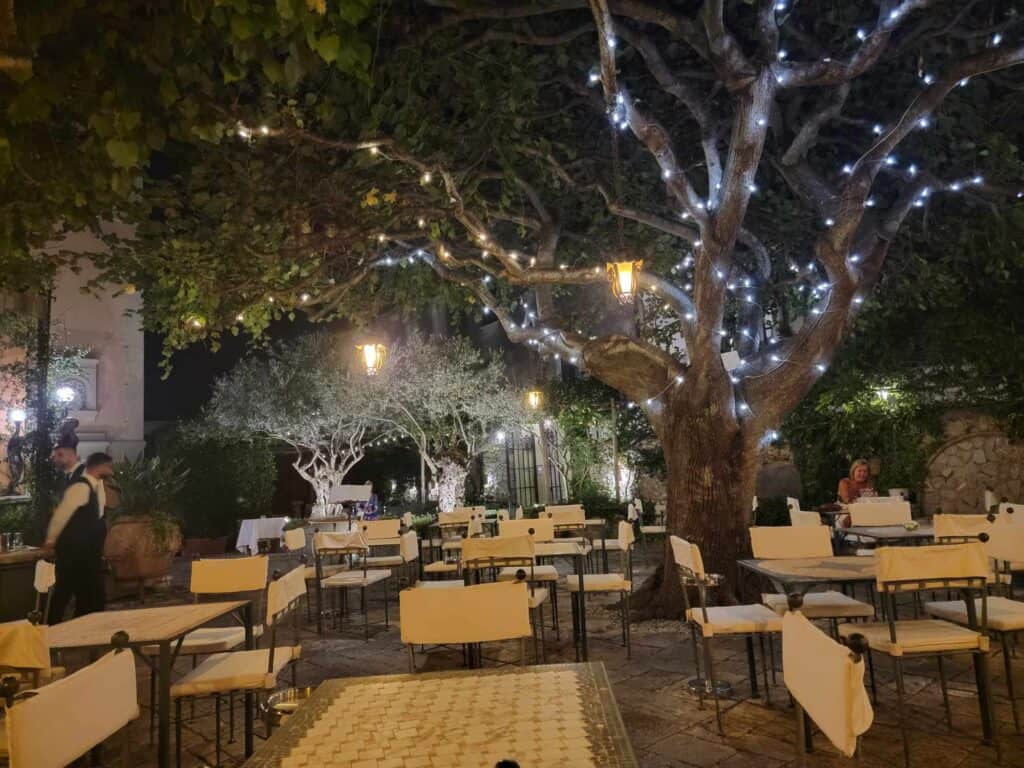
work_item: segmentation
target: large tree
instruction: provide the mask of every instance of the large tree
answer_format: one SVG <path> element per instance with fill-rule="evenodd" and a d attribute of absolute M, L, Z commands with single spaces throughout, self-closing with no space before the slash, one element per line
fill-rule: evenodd
<path fill-rule="evenodd" d="M 242 66 L 229 90 L 186 84 L 177 97 L 219 117 L 201 136 L 181 136 L 140 181 L 122 215 L 138 223 L 138 241 L 106 263 L 108 277 L 145 288 L 149 323 L 178 345 L 244 327 L 259 333 L 274 315 L 301 308 L 316 317 L 367 316 L 384 304 L 416 301 L 431 288 L 424 275 L 433 273 L 500 321 L 509 338 L 581 367 L 644 407 L 664 449 L 668 478 L 668 528 L 700 543 L 710 568 L 728 573 L 747 544 L 746 526 L 759 446 L 826 369 L 881 271 L 891 244 L 912 212 L 947 212 L 1016 190 L 1020 79 L 1011 67 L 1024 59 L 1013 3 L 940 0 L 808 3 L 785 0 L 669 4 L 635 0 L 438 3 L 393 5 L 373 30 L 376 49 L 368 86 L 329 67 L 304 69 L 284 83 L 261 67 Z M 620 308 L 610 296 L 604 262 L 643 259 L 636 301 Z M 677 610 L 675 579 L 654 580 L 650 609 Z M 275 36 L 270 22 L 259 39 Z"/>

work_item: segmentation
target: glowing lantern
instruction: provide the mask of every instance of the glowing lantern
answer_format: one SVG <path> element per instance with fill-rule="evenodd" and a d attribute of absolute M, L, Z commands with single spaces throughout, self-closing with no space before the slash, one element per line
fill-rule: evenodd
<path fill-rule="evenodd" d="M 542 393 L 538 390 L 527 391 L 526 400 L 528 407 L 532 410 L 537 410 L 541 407 L 542 401 Z"/>
<path fill-rule="evenodd" d="M 367 375 L 376 375 L 383 367 L 387 352 L 386 347 L 382 344 L 370 343 L 372 344 L 357 345 L 356 349 L 361 352 L 363 361 Z"/>
<path fill-rule="evenodd" d="M 612 286 L 612 290 L 622 304 L 631 304 L 636 294 L 637 288 L 638 274 L 643 265 L 643 261 L 623 261 L 606 263 L 606 267 Z"/>

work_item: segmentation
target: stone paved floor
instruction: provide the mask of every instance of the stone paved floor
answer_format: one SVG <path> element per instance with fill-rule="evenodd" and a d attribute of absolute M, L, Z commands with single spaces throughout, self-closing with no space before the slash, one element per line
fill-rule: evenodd
<path fill-rule="evenodd" d="M 685 683 L 694 671 L 689 637 L 676 622 L 650 622 L 634 625 L 632 659 L 619 644 L 618 613 L 596 598 L 588 600 L 591 660 L 604 662 L 639 763 L 647 768 L 690 766 L 698 768 L 774 768 L 795 763 L 794 718 L 779 670 L 777 683 L 771 686 L 771 702 L 750 699 L 743 642 L 724 641 L 716 646 L 719 673 L 734 685 L 734 695 L 723 703 L 725 737 L 717 735 L 712 705 L 701 708 Z M 970 663 L 955 661 L 949 674 L 954 730 L 947 730 L 934 660 L 907 663 L 906 680 L 909 697 L 913 765 L 931 768 L 984 768 L 995 764 L 995 749 L 981 744 L 977 703 Z M 407 655 L 394 622 L 389 630 L 374 627 L 369 642 L 364 642 L 361 630 L 340 634 L 333 630 L 318 638 L 312 626 L 304 624 L 301 640 L 303 650 L 298 672 L 299 685 L 314 685 L 327 678 L 407 672 Z M 888 660 L 878 659 L 879 700 L 874 723 L 863 742 L 863 763 L 869 767 L 888 768 L 903 765 L 895 708 L 895 690 Z M 992 663 L 1004 766 L 1024 768 L 1024 736 L 1015 734 L 999 656 Z M 212 703 L 198 703 L 195 718 L 186 724 L 184 766 L 205 766 L 214 764 Z M 156 765 L 147 734 L 148 673 L 140 673 L 141 720 L 131 729 L 128 765 L 146 767 Z M 548 661 L 573 661 L 567 596 L 562 594 L 562 635 L 560 643 L 548 632 Z M 819 734 L 808 766 L 852 765 L 852 761 L 840 757 Z M 460 654 L 440 652 L 418 657 L 418 669 L 453 669 L 462 664 Z M 240 740 L 226 745 L 221 764 L 234 767 L 243 764 Z M 487 648 L 487 655 L 514 660 L 515 646 Z M 1017 689 L 1024 692 L 1024 653 L 1014 661 Z M 357 727 L 372 728 L 373 723 L 359 723 L 359 704 L 353 701 L 352 715 Z M 371 621 L 382 623 L 383 613 L 378 604 L 371 607 Z M 187 668 L 187 662 L 178 662 L 180 672 Z M 183 598 L 181 586 L 175 599 Z"/>

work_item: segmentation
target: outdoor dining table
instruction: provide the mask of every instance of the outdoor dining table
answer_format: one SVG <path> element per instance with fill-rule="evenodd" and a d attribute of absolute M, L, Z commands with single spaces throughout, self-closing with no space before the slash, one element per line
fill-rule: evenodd
<path fill-rule="evenodd" d="M 281 540 L 285 527 L 290 519 L 286 517 L 263 517 L 254 519 L 243 519 L 240 524 L 239 532 L 236 542 L 236 550 L 244 554 L 257 554 L 259 550 L 258 540 Z"/>
<path fill-rule="evenodd" d="M 476 768 L 495 765 L 501 759 L 513 759 L 525 767 L 553 766 L 631 768 L 637 766 L 603 663 L 586 663 L 455 671 L 332 679 L 324 682 L 245 764 L 243 768 L 339 768 L 346 766 L 408 764 Z M 353 703 L 357 706 L 360 722 L 373 726 L 352 730 Z M 481 713 L 501 713 L 497 719 Z"/>
<path fill-rule="evenodd" d="M 129 646 L 135 650 L 148 645 L 156 645 L 160 648 L 156 665 L 146 656 L 138 654 L 157 677 L 158 761 L 159 768 L 170 768 L 170 682 L 171 670 L 183 639 L 188 633 L 221 617 L 237 612 L 245 628 L 245 649 L 254 649 L 250 600 L 243 600 L 97 612 L 48 627 L 48 640 L 51 651 L 63 651 L 75 649 L 100 650 L 111 647 L 111 636 L 121 630 L 127 633 Z M 251 692 L 245 696 L 245 754 L 252 754 L 253 701 Z"/>
<path fill-rule="evenodd" d="M 586 623 L 584 577 L 584 565 L 585 551 L 584 547 L 574 541 L 568 539 L 562 540 L 556 539 L 549 542 L 541 542 L 535 543 L 535 556 L 538 560 L 546 558 L 563 557 L 569 557 L 573 559 L 574 565 L 574 573 L 578 577 L 581 606 L 579 625 L 579 637 L 576 646 L 577 661 L 589 661 Z"/>
<path fill-rule="evenodd" d="M 875 541 L 878 545 L 918 544 L 927 543 L 934 540 L 934 527 L 930 521 L 921 521 L 917 528 L 909 529 L 902 525 L 884 526 L 852 526 L 842 530 L 849 535 L 854 535 Z"/>
<path fill-rule="evenodd" d="M 875 556 L 841 556 L 779 559 L 746 559 L 737 561 L 740 570 L 761 576 L 769 580 L 778 592 L 785 594 L 797 593 L 802 595 L 815 586 L 827 584 L 851 585 L 875 582 Z"/>

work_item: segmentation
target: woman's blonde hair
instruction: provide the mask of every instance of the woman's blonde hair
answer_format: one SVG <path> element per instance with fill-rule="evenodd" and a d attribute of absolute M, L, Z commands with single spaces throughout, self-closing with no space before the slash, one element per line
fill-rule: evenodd
<path fill-rule="evenodd" d="M 848 478 L 855 481 L 855 473 L 858 467 L 862 466 L 867 469 L 870 477 L 870 463 L 866 459 L 858 458 L 850 465 Z"/>

